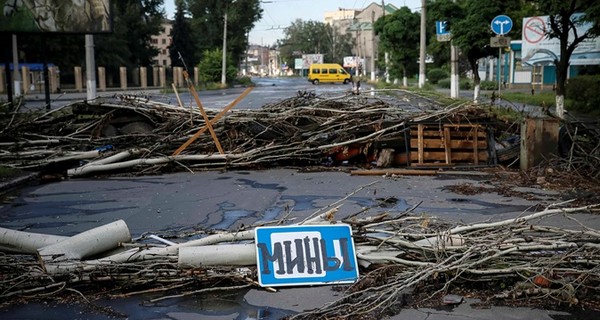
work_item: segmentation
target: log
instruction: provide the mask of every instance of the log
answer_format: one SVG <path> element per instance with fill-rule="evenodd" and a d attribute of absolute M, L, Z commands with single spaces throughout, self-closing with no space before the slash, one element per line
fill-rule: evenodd
<path fill-rule="evenodd" d="M 352 170 L 350 175 L 365 176 L 377 176 L 398 175 L 435 175 L 439 174 L 437 170 L 420 170 L 398 169 L 376 169 L 374 170 Z"/>
<path fill-rule="evenodd" d="M 196 247 L 183 247 L 179 249 L 178 265 L 182 266 L 221 266 L 225 265 L 230 266 L 241 266 L 256 265 L 256 247 L 254 243 L 246 243 L 244 244 L 231 244 L 215 245 Z"/>
<path fill-rule="evenodd" d="M 116 248 L 122 243 L 131 241 L 131 236 L 127 226 L 123 220 L 119 220 L 114 222 L 83 232 L 52 245 L 46 246 L 37 250 L 38 256 L 42 264 L 53 262 L 58 262 L 68 260 L 78 260 Z"/>
<path fill-rule="evenodd" d="M 37 254 L 37 250 L 43 247 L 56 244 L 65 240 L 69 237 L 26 232 L 17 231 L 4 228 L 0 228 L 0 251 L 9 252 L 31 254 Z"/>

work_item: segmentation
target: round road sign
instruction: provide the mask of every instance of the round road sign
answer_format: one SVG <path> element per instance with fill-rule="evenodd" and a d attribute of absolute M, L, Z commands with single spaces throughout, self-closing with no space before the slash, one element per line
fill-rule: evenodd
<path fill-rule="evenodd" d="M 546 32 L 546 24 L 541 17 L 532 17 L 527 20 L 524 25 L 523 30 L 523 35 L 525 40 L 529 43 L 533 44 L 537 44 L 545 38 Z"/>

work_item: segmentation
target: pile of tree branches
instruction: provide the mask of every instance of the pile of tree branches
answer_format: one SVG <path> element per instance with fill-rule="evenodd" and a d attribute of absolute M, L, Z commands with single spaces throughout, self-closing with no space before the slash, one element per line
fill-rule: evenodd
<path fill-rule="evenodd" d="M 598 214 L 598 205 L 570 207 L 563 203 L 550 206 L 540 211 L 501 221 L 470 224 L 458 224 L 433 217 L 413 214 L 415 207 L 406 211 L 371 214 L 367 208 L 340 221 L 351 225 L 361 274 L 358 282 L 343 288 L 344 294 L 337 300 L 316 309 L 291 316 L 291 319 L 342 318 L 379 318 L 383 315 L 396 313 L 412 297 L 422 304 L 448 293 L 463 293 L 476 288 L 481 298 L 490 303 L 501 301 L 538 301 L 537 305 L 556 304 L 598 309 L 600 278 L 600 231 L 579 223 L 576 218 L 582 214 Z M 56 254 L 56 244 L 40 244 L 44 241 L 58 241 L 60 248 L 66 248 L 65 239 L 54 239 L 49 235 L 34 244 L 39 248 L 25 249 L 33 253 L 0 254 L 2 277 L 0 284 L 0 303 L 9 304 L 22 299 L 59 298 L 75 294 L 83 300 L 105 297 L 114 298 L 143 295 L 152 303 L 167 299 L 210 292 L 258 287 L 255 260 L 237 260 L 246 253 L 232 252 L 234 247 L 253 254 L 256 250 L 252 243 L 253 225 L 237 232 L 193 234 L 193 241 L 188 234 L 171 237 L 167 240 L 158 236 L 144 236 L 139 239 L 122 243 L 120 252 L 109 251 L 83 259 L 69 258 L 73 253 Z M 216 256 L 212 250 L 224 244 L 231 245 L 216 258 L 232 261 L 231 265 L 182 262 L 185 250 L 209 249 L 195 252 L 213 252 L 201 258 L 211 260 Z M 325 211 L 321 210 L 299 223 L 341 223 L 334 220 L 336 207 Z M 574 228 L 558 227 L 543 223 L 550 217 L 571 222 Z M 101 238 L 114 238 L 114 232 L 102 231 L 95 234 Z M 74 246 L 69 249 L 86 249 L 74 235 Z M 4 246 L 10 232 L 3 232 L 0 243 Z M 164 243 L 157 244 L 151 239 L 157 239 Z M 273 223 L 286 223 L 284 219 Z M 100 243 L 113 239 L 100 239 Z"/>
<path fill-rule="evenodd" d="M 488 121 L 492 118 L 483 108 L 468 104 L 459 104 L 444 108 L 434 101 L 408 94 L 403 99 L 377 98 L 362 96 L 318 97 L 308 92 L 299 92 L 297 96 L 254 110 L 234 109 L 224 114 L 218 110 L 206 109 L 207 115 L 214 131 L 214 136 L 207 131 L 206 122 L 198 108 L 186 108 L 152 101 L 144 97 L 119 95 L 114 98 L 72 104 L 44 114 L 16 113 L 2 119 L 4 129 L 0 131 L 0 161 L 9 166 L 22 169 L 50 168 L 68 171 L 73 176 L 103 171 L 126 170 L 133 167 L 137 173 L 161 172 L 197 168 L 231 168 L 236 167 L 259 168 L 277 165 L 316 165 L 331 164 L 331 154 L 351 145 L 359 145 L 364 153 L 376 154 L 384 141 L 404 139 L 411 123 L 417 121 L 441 121 L 445 119 L 457 123 Z M 192 142 L 178 154 L 173 153 L 187 141 Z M 222 145 L 223 153 L 219 153 L 215 139 Z"/>

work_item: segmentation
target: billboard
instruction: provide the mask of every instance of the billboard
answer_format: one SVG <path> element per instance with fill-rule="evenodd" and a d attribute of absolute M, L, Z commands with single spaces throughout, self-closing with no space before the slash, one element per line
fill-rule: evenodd
<path fill-rule="evenodd" d="M 3 12 L 0 16 L 0 33 L 75 33 L 88 34 L 112 32 L 112 21 L 110 0 L 0 0 L 0 4 L 3 8 Z"/>
<path fill-rule="evenodd" d="M 542 64 L 553 64 L 555 59 L 560 58 L 560 40 L 556 38 L 550 39 L 547 35 L 550 28 L 549 16 L 535 16 L 523 18 L 522 37 L 522 50 L 523 62 L 531 65 Z M 600 38 L 588 39 L 579 44 L 573 53 L 570 60 L 570 65 L 595 65 L 600 64 Z M 592 27 L 592 23 L 587 22 L 578 25 L 576 29 L 578 35 L 582 35 Z M 574 14 L 570 20 L 574 21 L 581 18 L 582 14 Z M 574 37 L 573 32 L 569 36 L 569 42 L 573 41 Z"/>
<path fill-rule="evenodd" d="M 303 65 L 303 69 L 309 69 L 312 64 L 322 64 L 323 62 L 323 54 L 303 54 L 302 57 Z"/>

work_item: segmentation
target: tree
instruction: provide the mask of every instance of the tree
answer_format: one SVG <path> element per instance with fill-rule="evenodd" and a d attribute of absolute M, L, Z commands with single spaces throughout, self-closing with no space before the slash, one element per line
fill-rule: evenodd
<path fill-rule="evenodd" d="M 348 33 L 336 26 L 314 21 L 305 21 L 298 18 L 288 27 L 284 30 L 284 39 L 278 41 L 277 46 L 279 46 L 281 55 L 284 61 L 291 61 L 302 54 L 323 54 L 323 58 L 324 62 L 329 62 L 343 64 L 343 57 L 351 55 L 353 44 L 352 36 Z"/>
<path fill-rule="evenodd" d="M 490 24 L 494 17 L 501 14 L 505 14 L 512 18 L 514 24 L 512 34 L 517 34 L 516 38 L 520 38 L 520 23 L 524 11 L 523 7 L 525 4 L 523 0 L 489 0 L 485 1 L 475 0 L 465 0 L 456 3 L 464 13 L 464 17 L 450 20 L 450 28 L 454 43 L 468 59 L 473 76 L 474 88 L 474 101 L 478 100 L 480 88 L 480 82 L 478 61 L 482 58 L 496 55 L 499 49 L 490 47 L 490 38 L 495 35 L 491 32 Z M 448 2 L 450 0 L 441 0 Z"/>
<path fill-rule="evenodd" d="M 414 45 L 420 41 L 420 14 L 411 12 L 408 7 L 402 7 L 391 15 L 387 15 L 377 20 L 374 26 L 375 32 L 380 38 L 380 45 L 383 50 L 379 51 L 388 51 L 391 56 L 390 61 L 392 65 L 390 72 L 392 76 L 397 77 L 402 76 L 404 85 L 407 86 L 407 76 L 413 76 L 418 70 L 419 47 Z"/>
<path fill-rule="evenodd" d="M 199 55 L 195 58 L 200 58 L 206 52 L 222 47 L 224 24 L 224 17 L 226 11 L 228 20 L 227 31 L 227 50 L 233 61 L 239 62 L 246 50 L 248 43 L 248 38 L 247 36 L 254 25 L 262 16 L 262 11 L 259 0 L 187 0 L 189 10 L 192 15 L 192 21 L 191 25 L 193 38 L 196 39 L 195 47 Z"/>
<path fill-rule="evenodd" d="M 164 15 L 163 4 L 163 0 L 124 0 L 113 2 L 113 9 L 114 31 L 112 34 L 102 35 L 97 36 L 96 45 L 97 64 L 109 67 L 117 67 L 123 65 L 128 67 L 149 66 L 152 64 L 152 60 L 158 53 L 157 49 L 151 45 L 151 36 L 159 34 Z"/>
<path fill-rule="evenodd" d="M 162 8 L 164 0 L 123 0 L 112 2 L 113 10 L 113 33 L 100 34 L 94 35 L 96 64 L 107 68 L 109 79 L 111 74 L 118 75 L 118 66 L 134 67 L 151 65 L 153 57 L 157 55 L 157 51 L 151 44 L 151 36 L 159 33 L 164 13 Z M 43 57 L 49 62 L 58 65 L 61 71 L 61 79 L 73 77 L 73 66 L 85 65 L 85 56 L 84 35 L 49 34 L 37 35 L 19 35 L 19 48 L 24 54 L 25 60 L 32 62 L 41 62 Z"/>
<path fill-rule="evenodd" d="M 187 12 L 185 0 L 176 0 L 176 11 L 171 32 L 172 43 L 169 46 L 169 55 L 172 62 L 172 66 L 184 67 L 184 64 L 190 68 L 194 66 L 198 63 L 195 46 L 193 40 L 191 28 L 189 19 L 186 16 Z"/>
<path fill-rule="evenodd" d="M 199 64 L 199 73 L 200 81 L 205 83 L 216 82 L 220 82 L 222 69 L 222 49 L 215 49 L 203 53 L 203 57 Z M 227 55 L 227 64 L 226 77 L 228 82 L 234 79 L 237 73 L 237 68 L 233 65 L 232 60 L 230 55 Z"/>
<path fill-rule="evenodd" d="M 600 3 L 596 1 L 576 0 L 539 0 L 535 1 L 541 10 L 541 13 L 549 14 L 549 23 L 550 29 L 545 32 L 549 38 L 557 38 L 560 42 L 560 53 L 558 57 L 554 62 L 556 66 L 556 112 L 558 117 L 562 118 L 564 115 L 564 100 L 566 92 L 565 87 L 568 75 L 569 62 L 573 53 L 578 46 L 586 40 L 594 38 L 600 34 Z M 591 27 L 582 33 L 577 29 L 587 24 Z M 581 12 L 584 15 L 576 15 Z"/>

